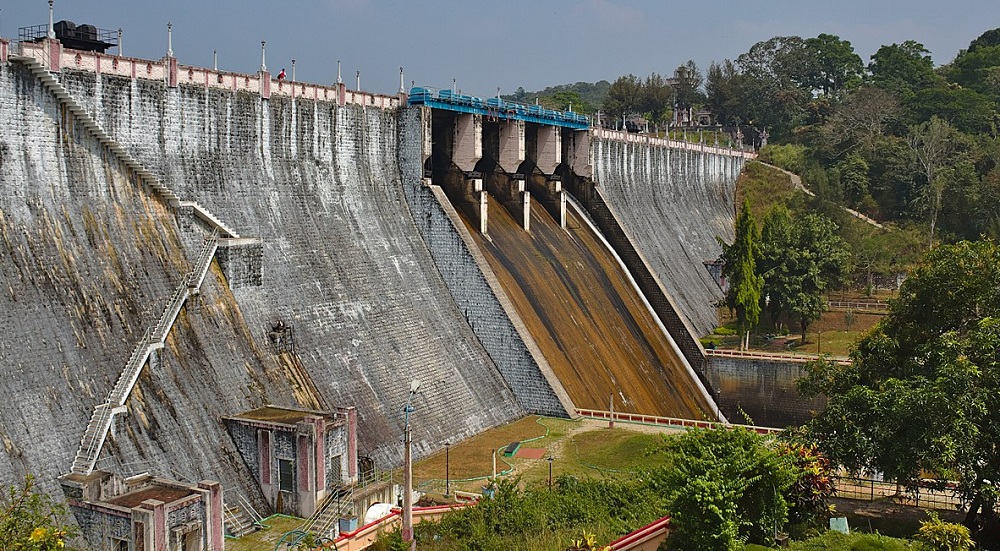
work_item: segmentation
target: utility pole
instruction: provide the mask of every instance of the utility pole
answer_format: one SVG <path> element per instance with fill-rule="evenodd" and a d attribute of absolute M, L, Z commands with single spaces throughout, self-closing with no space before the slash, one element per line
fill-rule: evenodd
<path fill-rule="evenodd" d="M 449 497 L 450 495 L 450 443 L 446 441 L 445 445 L 446 451 L 446 488 L 445 497 Z"/>
<path fill-rule="evenodd" d="M 411 443 L 411 432 L 409 422 L 409 415 L 412 409 L 411 402 L 420 385 L 419 381 L 413 380 L 410 385 L 410 389 L 406 405 L 404 409 L 404 477 L 403 500 L 402 539 L 407 544 L 410 551 L 416 551 L 413 529 L 412 505 L 412 466 Z"/>

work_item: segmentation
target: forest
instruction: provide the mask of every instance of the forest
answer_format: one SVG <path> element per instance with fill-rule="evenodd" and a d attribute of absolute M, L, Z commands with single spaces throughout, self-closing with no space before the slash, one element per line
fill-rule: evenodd
<path fill-rule="evenodd" d="M 815 37 L 779 36 L 757 43 L 735 58 L 711 63 L 705 71 L 690 60 L 666 76 L 655 72 L 643 78 L 631 74 L 618 77 L 614 82 L 582 83 L 553 87 L 537 93 L 518 92 L 512 99 L 599 115 L 603 124 L 620 127 L 622 121 L 642 120 L 645 124 L 628 127 L 660 132 L 686 119 L 679 113 L 710 112 L 714 124 L 709 126 L 760 150 L 761 159 L 801 175 L 806 186 L 823 200 L 850 207 L 878 221 L 921 230 L 926 246 L 988 236 L 1000 239 L 1000 141 L 998 135 L 1000 92 L 1000 29 L 992 29 L 975 38 L 948 63 L 936 66 L 925 46 L 913 40 L 881 46 L 866 64 L 847 40 L 825 33 Z"/>

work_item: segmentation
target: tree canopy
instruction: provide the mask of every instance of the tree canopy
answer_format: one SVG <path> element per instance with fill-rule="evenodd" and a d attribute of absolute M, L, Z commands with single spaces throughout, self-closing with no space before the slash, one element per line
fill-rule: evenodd
<path fill-rule="evenodd" d="M 748 429 L 695 430 L 665 440 L 658 452 L 667 455 L 668 465 L 650 475 L 653 486 L 661 489 L 666 495 L 671 516 L 671 532 L 667 542 L 668 549 L 710 549 L 724 551 L 743 550 L 743 540 L 758 543 L 773 542 L 775 530 L 785 525 L 789 510 L 786 493 L 797 481 L 800 473 L 791 454 L 782 453 L 780 447 Z"/>
<path fill-rule="evenodd" d="M 765 219 L 761 233 L 761 259 L 758 269 L 764 279 L 763 296 L 772 320 L 778 324 L 784 321 L 798 324 L 804 342 L 808 325 L 819 317 L 826 308 L 823 294 L 838 285 L 846 275 L 850 254 L 845 243 L 836 233 L 837 226 L 833 221 L 820 214 L 808 214 L 792 218 L 787 208 L 779 206 L 771 211 Z"/>
<path fill-rule="evenodd" d="M 1000 452 L 995 444 L 1000 440 L 1000 246 L 988 239 L 936 248 L 906 280 L 888 315 L 857 344 L 849 366 L 819 361 L 811 365 L 808 377 L 802 382 L 802 390 L 811 395 L 822 391 L 829 399 L 826 407 L 809 425 L 810 430 L 833 459 L 855 471 L 876 471 L 909 486 L 928 475 L 957 482 L 960 493 L 972 504 L 970 515 L 981 509 L 985 517 L 993 518 L 1000 494 Z"/>

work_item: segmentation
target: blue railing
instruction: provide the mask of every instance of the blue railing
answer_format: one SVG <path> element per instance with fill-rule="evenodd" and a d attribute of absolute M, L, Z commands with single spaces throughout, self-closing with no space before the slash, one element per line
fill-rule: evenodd
<path fill-rule="evenodd" d="M 437 90 L 424 87 L 412 87 L 408 96 L 408 105 L 424 105 L 434 108 L 466 113 L 478 114 L 505 120 L 520 120 L 541 124 L 567 127 L 580 130 L 588 129 L 591 121 L 587 116 L 570 111 L 559 111 L 546 108 L 539 105 L 528 105 L 505 101 L 497 96 L 486 99 L 456 93 L 448 89 Z"/>

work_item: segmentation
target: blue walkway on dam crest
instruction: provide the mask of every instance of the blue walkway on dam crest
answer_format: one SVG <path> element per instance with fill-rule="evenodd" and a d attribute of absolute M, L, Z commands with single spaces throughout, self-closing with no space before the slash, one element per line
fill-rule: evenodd
<path fill-rule="evenodd" d="M 498 97 L 492 97 L 487 99 L 455 93 L 451 90 L 438 90 L 422 87 L 412 87 L 408 96 L 408 105 L 425 105 L 432 108 L 471 114 L 477 114 L 504 120 L 518 120 L 545 125 L 565 127 L 580 130 L 590 129 L 590 121 L 587 116 L 569 111 L 558 111 L 545 108 L 538 105 L 528 105 L 505 101 Z"/>

